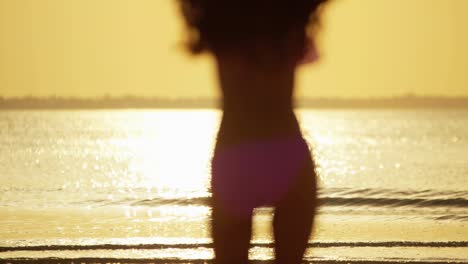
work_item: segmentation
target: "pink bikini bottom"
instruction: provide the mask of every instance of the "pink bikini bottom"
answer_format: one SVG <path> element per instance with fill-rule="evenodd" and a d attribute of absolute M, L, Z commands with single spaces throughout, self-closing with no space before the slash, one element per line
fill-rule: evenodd
<path fill-rule="evenodd" d="M 311 157 L 308 146 L 302 137 L 298 136 L 255 141 L 217 149 L 212 161 L 212 174 L 211 185 L 214 199 L 217 205 L 232 214 L 240 217 L 245 216 L 250 216 L 254 208 L 262 206 L 273 206 L 280 201 L 286 194 L 294 181 L 300 174 L 300 170 L 304 168 L 305 162 L 310 161 Z"/>

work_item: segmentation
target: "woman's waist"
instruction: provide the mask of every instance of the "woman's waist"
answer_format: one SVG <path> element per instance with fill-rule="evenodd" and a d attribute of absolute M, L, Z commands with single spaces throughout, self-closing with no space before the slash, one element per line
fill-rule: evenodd
<path fill-rule="evenodd" d="M 239 127 L 266 128 L 273 128 L 283 126 L 291 127 L 293 126 L 297 126 L 297 120 L 294 111 L 291 109 L 270 109 L 262 108 L 258 109 L 244 108 L 235 109 L 229 108 L 223 108 L 222 120 L 221 124 L 228 127 L 231 126 Z"/>
<path fill-rule="evenodd" d="M 309 147 L 307 142 L 300 133 L 296 134 L 278 134 L 267 137 L 252 137 L 243 139 L 231 144 L 224 144 L 227 138 L 218 136 L 218 140 L 215 149 L 215 155 L 228 152 L 231 153 L 240 153 L 244 156 L 252 156 L 253 160 L 255 156 L 264 156 L 269 153 L 277 153 L 278 155 L 282 155 L 292 151 L 295 153 L 309 153 Z"/>
<path fill-rule="evenodd" d="M 217 137 L 217 145 L 226 145 L 237 144 L 245 142 L 260 141 L 278 138 L 289 138 L 293 137 L 298 138 L 302 138 L 300 127 L 296 119 L 286 120 L 249 120 L 235 121 L 223 118 Z"/>

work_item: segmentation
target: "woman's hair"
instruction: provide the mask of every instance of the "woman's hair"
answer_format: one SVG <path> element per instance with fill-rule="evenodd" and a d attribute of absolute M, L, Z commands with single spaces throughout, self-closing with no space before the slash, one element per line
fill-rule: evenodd
<path fill-rule="evenodd" d="M 213 51 L 226 48 L 248 47 L 260 43 L 268 43 L 272 45 L 284 41 L 291 32 L 304 32 L 304 38 L 313 34 L 318 23 L 318 15 L 321 5 L 328 0 L 178 0 L 181 6 L 182 12 L 188 27 L 188 48 L 195 54 L 207 51 Z"/>

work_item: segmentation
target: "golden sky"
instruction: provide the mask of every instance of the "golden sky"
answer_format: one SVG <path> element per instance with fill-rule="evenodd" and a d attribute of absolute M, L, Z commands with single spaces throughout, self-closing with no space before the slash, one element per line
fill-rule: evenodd
<path fill-rule="evenodd" d="M 0 96 L 82 96 L 120 95 L 157 96 L 172 97 L 211 96 L 217 94 L 212 62 L 208 56 L 193 58 L 187 55 L 181 46 L 183 28 L 174 0 L 0 0 Z M 410 93 L 428 95 L 468 96 L 468 0 L 334 0 L 326 11 L 320 42 L 322 57 L 320 63 L 300 70 L 298 81 L 298 94 L 311 97 L 328 96 L 354 97 L 389 96 Z"/>

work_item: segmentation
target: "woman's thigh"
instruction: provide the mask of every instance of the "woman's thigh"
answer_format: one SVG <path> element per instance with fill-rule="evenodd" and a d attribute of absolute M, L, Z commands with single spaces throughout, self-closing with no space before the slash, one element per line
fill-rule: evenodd
<path fill-rule="evenodd" d="M 224 264 L 231 263 L 235 264 L 244 263 L 248 263 L 248 254 L 250 243 L 252 228 L 252 214 L 242 216 L 242 217 L 230 213 L 226 210 L 213 198 L 211 224 L 215 255 L 215 264 Z"/>
<path fill-rule="evenodd" d="M 309 161 L 305 165 L 298 176 L 297 180 L 290 189 L 285 197 L 277 205 L 275 209 L 274 221 L 275 251 L 278 264 L 289 263 L 287 264 L 301 263 L 303 255 L 308 244 L 309 237 L 311 233 L 317 204 L 316 176 L 313 162 Z"/>

